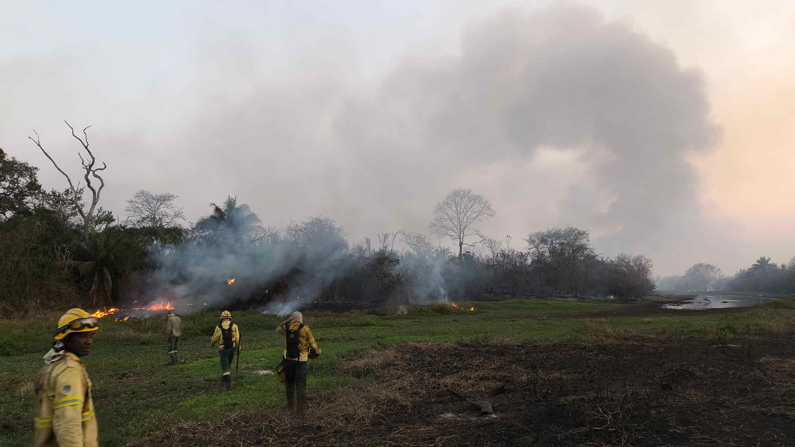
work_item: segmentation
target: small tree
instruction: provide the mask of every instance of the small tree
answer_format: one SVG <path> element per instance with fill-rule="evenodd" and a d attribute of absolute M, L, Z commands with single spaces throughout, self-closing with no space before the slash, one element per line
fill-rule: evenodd
<path fill-rule="evenodd" d="M 705 291 L 712 282 L 723 277 L 723 274 L 719 268 L 711 264 L 699 263 L 689 268 L 684 275 L 687 283 L 691 290 Z"/>
<path fill-rule="evenodd" d="M 92 199 L 90 205 L 86 211 L 81 203 L 82 197 L 82 189 L 79 183 L 76 187 L 70 178 L 57 164 L 42 146 L 38 133 L 34 130 L 36 135 L 36 139 L 29 137 L 67 180 L 69 186 L 70 198 L 75 208 L 78 212 L 82 219 L 83 235 L 83 242 L 87 248 L 90 244 L 90 240 L 91 236 L 96 229 L 94 220 L 94 216 L 100 199 L 101 192 L 105 185 L 103 178 L 98 174 L 108 167 L 103 161 L 102 167 L 96 167 L 96 159 L 89 147 L 89 142 L 86 130 L 92 126 L 86 126 L 83 130 L 84 139 L 75 134 L 74 128 L 65 120 L 66 125 L 70 128 L 73 137 L 80 142 L 83 148 L 89 154 L 86 160 L 79 151 L 78 154 L 83 168 L 85 185 L 92 192 Z M 98 187 L 92 182 L 92 178 L 99 181 Z"/>
<path fill-rule="evenodd" d="M 496 261 L 502 249 L 502 242 L 495 239 L 487 238 L 483 238 L 483 245 L 487 251 L 491 258 L 492 263 L 496 263 Z"/>
<path fill-rule="evenodd" d="M 447 237 L 458 243 L 460 257 L 463 252 L 463 247 L 468 236 L 479 235 L 475 225 L 495 215 L 489 201 L 481 195 L 475 194 L 469 189 L 455 189 L 446 195 L 442 201 L 437 204 L 434 210 L 434 219 L 430 226 L 433 233 L 440 237 Z"/>
<path fill-rule="evenodd" d="M 414 251 L 417 256 L 425 258 L 431 258 L 433 254 L 434 248 L 425 235 L 416 232 L 408 231 L 403 231 L 401 232 L 404 242 L 410 249 Z"/>
<path fill-rule="evenodd" d="M 194 227 L 195 232 L 209 243 L 232 246 L 248 243 L 252 244 L 273 238 L 277 235 L 277 231 L 271 227 L 262 228 L 260 219 L 251 210 L 248 205 L 242 204 L 238 205 L 236 197 L 229 196 L 222 206 L 213 203 L 209 205 L 214 209 L 211 215 L 198 220 Z"/>
<path fill-rule="evenodd" d="M 169 193 L 155 194 L 147 190 L 139 190 L 134 195 L 127 203 L 125 210 L 128 214 L 127 221 L 132 225 L 138 227 L 147 227 L 161 229 L 177 225 L 177 221 L 184 220 L 183 210 L 175 205 L 174 201 L 179 196 Z"/>
<path fill-rule="evenodd" d="M 29 213 L 34 206 L 34 202 L 42 192 L 41 186 L 38 182 L 37 177 L 38 168 L 32 166 L 24 162 L 17 161 L 14 157 L 10 157 L 0 148 L 0 220 L 9 219 L 13 214 Z"/>
<path fill-rule="evenodd" d="M 652 293 L 655 288 L 654 282 L 652 280 L 652 261 L 647 257 L 640 255 L 633 256 L 624 254 L 620 254 L 613 260 L 607 260 L 607 265 L 608 273 L 607 284 L 609 293 L 618 297 L 624 298 L 631 297 L 640 297 Z"/>
<path fill-rule="evenodd" d="M 543 282 L 558 291 L 566 288 L 572 290 L 588 289 L 587 282 L 591 265 L 596 257 L 590 244 L 589 233 L 585 230 L 570 227 L 563 229 L 557 228 L 531 233 L 526 240 L 533 265 L 539 267 L 543 275 Z"/>
<path fill-rule="evenodd" d="M 345 237 L 344 229 L 338 225 L 333 219 L 322 216 L 315 216 L 306 221 L 298 223 L 291 223 L 286 230 L 286 239 L 290 242 L 296 244 L 298 248 L 312 254 L 313 259 L 321 259 L 330 260 L 348 251 L 348 243 Z"/>

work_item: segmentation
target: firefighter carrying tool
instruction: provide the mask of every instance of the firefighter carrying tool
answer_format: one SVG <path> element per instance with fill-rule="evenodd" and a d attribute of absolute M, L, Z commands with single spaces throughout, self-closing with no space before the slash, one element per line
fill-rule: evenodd
<path fill-rule="evenodd" d="M 243 348 L 240 344 L 240 332 L 237 325 L 231 323 L 231 314 L 228 310 L 221 313 L 221 322 L 215 329 L 211 342 L 211 346 L 215 346 L 219 342 L 219 349 L 220 361 L 223 374 L 222 381 L 227 391 L 232 391 L 231 374 L 230 368 L 234 359 L 236 352 L 238 352 Z"/>
<path fill-rule="evenodd" d="M 52 348 L 44 357 L 45 366 L 35 381 L 35 402 L 34 447 L 93 447 L 98 445 L 98 427 L 95 417 L 91 390 L 92 386 L 80 357 L 88 355 L 93 341 L 93 337 L 98 329 L 98 320 L 80 308 L 73 308 L 60 317 Z"/>
<path fill-rule="evenodd" d="M 285 347 L 283 355 L 285 389 L 288 406 L 288 410 L 296 415 L 299 419 L 303 418 L 306 408 L 306 402 L 305 397 L 308 371 L 307 364 L 310 358 L 316 358 L 321 354 L 321 350 L 317 345 L 309 327 L 303 324 L 301 312 L 295 312 L 284 322 L 276 328 L 277 333 L 285 337 Z"/>

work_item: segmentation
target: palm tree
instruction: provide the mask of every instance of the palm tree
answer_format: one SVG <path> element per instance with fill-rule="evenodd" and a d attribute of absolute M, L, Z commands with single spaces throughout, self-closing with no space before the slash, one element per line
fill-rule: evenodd
<path fill-rule="evenodd" d="M 758 259 L 752 266 L 752 270 L 760 271 L 765 272 L 771 267 L 775 267 L 775 265 L 770 263 L 771 258 L 767 258 L 763 256 Z"/>
<path fill-rule="evenodd" d="M 229 196 L 221 207 L 214 203 L 209 204 L 213 208 L 212 215 L 199 219 L 195 226 L 197 233 L 211 243 L 230 245 L 236 245 L 244 242 L 253 243 L 275 236 L 276 232 L 273 228 L 263 228 L 260 219 L 250 209 L 246 204 L 237 205 L 236 197 Z"/>

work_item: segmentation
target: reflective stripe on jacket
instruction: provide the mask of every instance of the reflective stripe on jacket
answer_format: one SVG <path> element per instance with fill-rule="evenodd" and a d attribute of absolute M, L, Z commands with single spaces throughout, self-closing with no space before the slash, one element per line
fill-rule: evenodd
<path fill-rule="evenodd" d="M 34 447 L 98 447 L 98 429 L 91 393 L 91 385 L 82 362 L 76 355 L 66 352 L 60 360 L 44 367 L 36 381 L 35 390 Z"/>

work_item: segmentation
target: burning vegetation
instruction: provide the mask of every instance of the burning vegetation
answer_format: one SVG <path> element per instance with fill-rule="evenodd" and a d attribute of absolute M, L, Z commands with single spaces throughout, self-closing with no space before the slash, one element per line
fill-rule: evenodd
<path fill-rule="evenodd" d="M 104 308 L 102 309 L 98 309 L 90 315 L 96 318 L 103 318 L 110 315 L 114 315 L 120 313 L 140 313 L 143 315 L 149 312 L 153 312 L 165 310 L 175 310 L 170 301 L 166 302 L 161 302 L 152 304 L 147 307 L 133 307 L 129 309 L 122 308 L 122 309 L 113 307 L 108 309 Z M 122 318 L 116 318 L 117 321 L 127 321 L 131 316 L 126 315 Z"/>
<path fill-rule="evenodd" d="M 451 307 L 462 310 L 466 310 L 464 308 L 460 308 L 455 302 L 451 302 Z M 470 311 L 474 311 L 474 307 L 470 307 L 469 310 Z"/>

